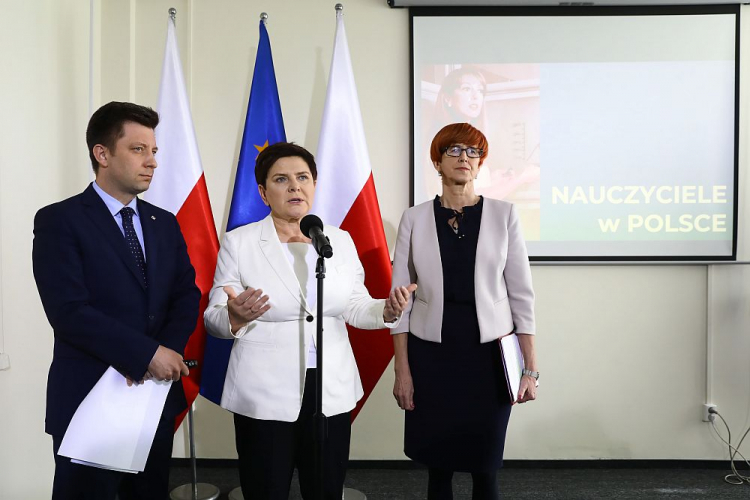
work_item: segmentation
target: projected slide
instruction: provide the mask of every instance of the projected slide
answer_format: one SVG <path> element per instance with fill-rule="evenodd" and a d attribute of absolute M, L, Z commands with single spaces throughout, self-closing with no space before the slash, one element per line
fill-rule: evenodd
<path fill-rule="evenodd" d="M 475 183 L 478 194 L 512 202 L 518 207 L 530 255 L 542 259 L 696 259 L 730 259 L 734 257 L 736 85 L 735 14 L 555 17 L 449 16 L 420 16 L 417 11 L 413 16 L 414 56 L 414 203 L 426 202 L 440 192 L 440 180 L 429 158 L 429 145 L 436 132 L 447 123 L 469 122 L 484 132 L 489 142 L 489 154 Z"/>

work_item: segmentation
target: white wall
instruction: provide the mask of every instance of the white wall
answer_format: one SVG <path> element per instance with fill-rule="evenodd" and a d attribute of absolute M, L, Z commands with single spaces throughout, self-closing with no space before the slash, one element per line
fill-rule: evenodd
<path fill-rule="evenodd" d="M 533 271 L 538 300 L 538 348 L 542 375 L 539 400 L 514 410 L 506 451 L 506 458 L 555 459 L 611 458 L 616 459 L 723 459 L 725 450 L 699 416 L 707 397 L 720 408 L 736 434 L 750 423 L 750 318 L 748 311 L 750 272 L 745 266 L 534 266 Z M 0 348 L 10 355 L 11 369 L 0 373 L 0 498 L 42 498 L 49 495 L 53 468 L 50 439 L 43 432 L 45 386 L 53 335 L 42 311 L 32 277 L 30 256 L 34 213 L 40 207 L 81 191 L 90 178 L 84 135 L 89 102 L 89 0 L 0 0 L 0 339 Z M 178 8 L 178 31 L 197 133 L 217 227 L 225 226 L 257 45 L 259 12 L 269 12 L 268 25 L 288 138 L 316 150 L 335 26 L 334 3 L 317 0 L 254 1 L 144 0 L 94 0 L 94 106 L 116 98 L 155 106 L 169 6 Z M 345 17 L 366 132 L 388 240 L 392 248 L 400 214 L 408 205 L 409 173 L 409 59 L 408 10 L 387 8 L 385 0 L 351 0 L 345 4 Z M 388 370 L 354 425 L 351 456 L 355 459 L 402 459 L 402 416 L 391 397 L 392 371 Z M 195 408 L 199 457 L 235 457 L 231 420 L 225 411 L 201 399 Z M 746 191 L 747 141 L 743 139 L 741 158 L 741 191 Z M 747 134 L 747 99 L 743 94 L 741 138 Z M 179 434 L 175 456 L 184 456 L 184 438 Z M 748 54 L 750 36 L 745 25 L 742 54 Z M 748 255 L 742 226 L 742 258 Z M 740 221 L 749 215 L 743 204 Z"/>
<path fill-rule="evenodd" d="M 0 177 L 0 274 L 0 316 L 0 346 L 10 355 L 11 369 L 0 372 L 0 498 L 15 499 L 49 497 L 53 468 L 50 438 L 44 434 L 45 386 L 52 353 L 52 333 L 39 302 L 31 270 L 31 253 L 33 217 L 40 206 L 69 196 L 84 187 L 89 178 L 84 134 L 88 116 L 88 86 L 89 2 L 50 0 L 30 2 L 1 0 L 0 5 Z"/>

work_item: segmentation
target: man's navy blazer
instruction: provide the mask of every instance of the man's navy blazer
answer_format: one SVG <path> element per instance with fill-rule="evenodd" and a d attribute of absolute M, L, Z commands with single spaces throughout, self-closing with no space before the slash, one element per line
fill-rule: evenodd
<path fill-rule="evenodd" d="M 190 262 L 185 242 L 175 216 L 138 198 L 137 204 L 145 243 L 148 287 L 144 282 L 120 229 L 101 198 L 90 185 L 83 193 L 41 209 L 36 215 L 34 225 L 33 264 L 34 275 L 46 315 L 54 331 L 54 351 L 48 379 L 47 393 L 46 432 L 55 436 L 62 436 L 78 406 L 110 365 L 135 380 L 142 380 L 158 346 L 162 345 L 181 354 L 197 322 L 200 294 L 195 284 L 195 272 Z M 187 406 L 181 384 L 173 384 L 162 418 L 173 418 Z"/>

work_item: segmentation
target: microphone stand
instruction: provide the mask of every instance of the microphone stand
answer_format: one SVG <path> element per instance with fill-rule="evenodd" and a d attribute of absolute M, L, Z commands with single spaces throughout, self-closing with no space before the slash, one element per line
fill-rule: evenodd
<path fill-rule="evenodd" d="M 315 433 L 316 475 L 317 500 L 324 500 L 324 458 L 325 440 L 327 436 L 327 419 L 323 413 L 322 408 L 323 380 L 323 288 L 326 271 L 324 257 L 318 256 L 316 267 L 317 289 L 317 315 L 316 380 L 316 408 L 314 416 Z M 345 488 L 342 500 L 366 500 L 366 496 L 358 490 Z"/>
<path fill-rule="evenodd" d="M 316 405 L 313 420 L 315 429 L 314 433 L 315 471 L 315 482 L 316 500 L 324 500 L 324 457 L 325 441 L 327 434 L 327 420 L 322 410 L 323 378 L 323 297 L 325 273 L 326 271 L 324 257 L 319 255 L 316 266 L 317 289 L 316 356 Z M 239 488 L 230 494 L 230 499 L 242 499 L 241 493 L 237 492 Z"/>
<path fill-rule="evenodd" d="M 316 408 L 314 416 L 315 434 L 316 472 L 316 487 L 318 500 L 324 500 L 324 457 L 325 441 L 327 433 L 327 421 L 322 409 L 323 379 L 323 294 L 325 274 L 326 270 L 323 256 L 318 256 L 316 267 L 317 289 L 317 320 L 316 324 L 317 328 L 316 363 Z"/>

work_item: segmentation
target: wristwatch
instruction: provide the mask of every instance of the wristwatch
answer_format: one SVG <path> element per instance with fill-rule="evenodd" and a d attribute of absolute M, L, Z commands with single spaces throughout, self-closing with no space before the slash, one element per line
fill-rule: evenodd
<path fill-rule="evenodd" d="M 527 369 L 523 369 L 522 371 L 522 375 L 530 376 L 531 377 L 538 381 L 539 379 L 539 372 L 537 371 L 532 371 Z"/>

